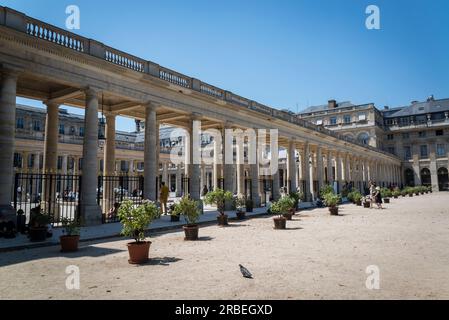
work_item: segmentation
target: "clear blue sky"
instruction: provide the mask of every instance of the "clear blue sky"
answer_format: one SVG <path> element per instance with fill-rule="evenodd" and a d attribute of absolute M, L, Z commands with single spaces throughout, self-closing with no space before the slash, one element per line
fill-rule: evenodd
<path fill-rule="evenodd" d="M 168 0 L 147 1 L 51 0 L 7 0 L 0 3 L 60 27 L 65 28 L 65 7 L 71 4 L 79 5 L 81 12 L 81 29 L 76 32 L 104 43 L 257 101 L 274 107 L 301 110 L 308 106 L 326 103 L 328 99 L 350 100 L 356 103 L 374 102 L 378 107 L 406 105 L 413 100 L 423 100 L 432 93 L 437 98 L 449 98 L 449 1 L 361 0 L 294 1 L 232 0 L 223 1 L 205 0 L 180 1 Z M 365 9 L 370 3 L 379 6 L 381 13 L 381 30 L 366 30 L 365 25 Z M 118 129 L 132 129 L 131 121 L 119 120 Z"/>

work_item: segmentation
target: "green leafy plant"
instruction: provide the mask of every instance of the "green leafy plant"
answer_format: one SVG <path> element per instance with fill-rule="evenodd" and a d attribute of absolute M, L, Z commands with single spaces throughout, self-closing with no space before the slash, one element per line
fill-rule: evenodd
<path fill-rule="evenodd" d="M 329 193 L 335 194 L 334 193 L 334 188 L 330 185 L 327 185 L 323 186 L 320 190 L 320 195 L 324 197 L 324 195 L 328 194 Z"/>
<path fill-rule="evenodd" d="M 326 206 L 331 207 L 336 207 L 340 201 L 341 200 L 340 195 L 339 195 L 332 193 L 325 193 L 323 199 L 324 197 L 324 201 L 326 205 Z"/>
<path fill-rule="evenodd" d="M 118 216 L 123 226 L 121 234 L 128 237 L 133 238 L 137 243 L 145 241 L 145 230 L 152 221 L 160 217 L 161 212 L 153 201 L 146 200 L 140 205 L 136 207 L 131 200 L 126 200 L 121 203 L 118 212 Z"/>
<path fill-rule="evenodd" d="M 53 219 L 51 215 L 42 211 L 41 212 L 40 206 L 36 206 L 38 207 L 33 208 L 30 213 L 30 220 L 29 224 L 31 227 L 38 228 L 42 228 L 47 227 L 47 225 L 51 223 Z"/>
<path fill-rule="evenodd" d="M 277 201 L 272 203 L 271 208 L 271 213 L 274 214 L 279 215 L 280 217 L 284 214 L 288 213 L 291 208 L 293 208 L 294 204 L 294 199 L 291 198 L 287 196 L 282 198 Z"/>
<path fill-rule="evenodd" d="M 179 202 L 175 204 L 174 209 L 173 211 L 175 215 L 183 215 L 188 225 L 195 225 L 198 220 L 201 213 L 198 202 L 186 196 L 184 196 Z"/>
<path fill-rule="evenodd" d="M 386 188 L 382 188 L 381 190 L 381 194 L 382 198 L 390 198 L 392 195 L 392 193 L 390 189 Z"/>
<path fill-rule="evenodd" d="M 301 199 L 301 194 L 298 192 L 290 192 L 288 196 L 294 200 L 294 208 L 296 209 L 298 207 L 300 199 Z"/>
<path fill-rule="evenodd" d="M 401 191 L 399 189 L 395 189 L 392 193 L 392 196 L 395 197 L 399 197 L 401 195 Z"/>
<path fill-rule="evenodd" d="M 234 198 L 231 192 L 222 190 L 218 188 L 211 192 L 207 193 L 204 200 L 206 204 L 213 204 L 217 206 L 217 209 L 221 215 L 224 215 L 225 205 L 226 201 L 230 201 Z"/>
<path fill-rule="evenodd" d="M 360 203 L 363 196 L 362 195 L 359 191 L 353 191 L 352 194 L 354 195 L 352 195 L 354 203 Z"/>
<path fill-rule="evenodd" d="M 62 222 L 63 234 L 69 236 L 81 235 L 80 234 L 80 230 L 81 224 L 79 220 L 77 219 L 73 220 L 68 218 L 62 218 Z"/>

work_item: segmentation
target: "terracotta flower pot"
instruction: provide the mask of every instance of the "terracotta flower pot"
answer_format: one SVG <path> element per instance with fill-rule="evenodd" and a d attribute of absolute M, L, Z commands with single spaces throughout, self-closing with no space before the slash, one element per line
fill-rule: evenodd
<path fill-rule="evenodd" d="M 286 229 L 286 223 L 287 219 L 283 217 L 275 217 L 274 219 L 273 217 L 274 225 L 274 229 Z"/>
<path fill-rule="evenodd" d="M 185 237 L 184 240 L 189 241 L 194 241 L 198 239 L 198 235 L 199 227 L 198 225 L 188 225 L 183 227 L 185 233 Z"/>
<path fill-rule="evenodd" d="M 356 205 L 359 206 L 363 205 L 362 204 L 361 200 L 357 200 L 359 201 L 356 201 Z"/>
<path fill-rule="evenodd" d="M 394 196 L 394 199 L 398 199 L 398 196 Z"/>
<path fill-rule="evenodd" d="M 290 212 L 288 213 L 284 213 L 283 216 L 286 220 L 292 220 L 292 213 Z"/>
<path fill-rule="evenodd" d="M 131 264 L 142 264 L 147 262 L 149 258 L 149 251 L 151 243 L 150 241 L 145 241 L 141 242 L 132 242 L 127 244 L 130 259 L 127 261 Z"/>
<path fill-rule="evenodd" d="M 32 242 L 36 242 L 45 241 L 47 237 L 47 227 L 30 227 L 29 230 L 29 235 L 30 239 Z"/>
<path fill-rule="evenodd" d="M 73 252 L 78 251 L 78 245 L 80 237 L 79 235 L 73 235 L 71 236 L 67 235 L 63 235 L 65 236 L 60 236 L 61 252 Z"/>
<path fill-rule="evenodd" d="M 390 204 L 390 199 L 389 198 L 385 198 L 383 199 L 384 203 L 388 204 L 389 202 Z"/>
<path fill-rule="evenodd" d="M 364 208 L 370 208 L 371 206 L 370 207 L 370 202 L 364 202 L 363 204 Z"/>
<path fill-rule="evenodd" d="M 338 215 L 338 207 L 329 207 L 329 211 L 331 215 Z"/>
<path fill-rule="evenodd" d="M 178 215 L 170 215 L 170 221 L 173 222 L 179 222 L 180 220 L 180 216 Z"/>
<path fill-rule="evenodd" d="M 238 220 L 244 220 L 246 215 L 247 214 L 243 211 L 237 211 L 236 214 Z"/>
<path fill-rule="evenodd" d="M 219 226 L 224 226 L 228 225 L 228 216 L 224 214 L 221 214 L 217 216 L 217 221 Z"/>

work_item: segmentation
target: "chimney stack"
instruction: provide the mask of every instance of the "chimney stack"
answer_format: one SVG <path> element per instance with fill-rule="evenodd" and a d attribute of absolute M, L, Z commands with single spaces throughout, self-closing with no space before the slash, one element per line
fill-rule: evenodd
<path fill-rule="evenodd" d="M 337 103 L 336 100 L 329 100 L 328 103 L 328 109 L 333 109 L 337 107 Z"/>
<path fill-rule="evenodd" d="M 389 110 L 389 106 L 384 106 L 384 110 Z"/>

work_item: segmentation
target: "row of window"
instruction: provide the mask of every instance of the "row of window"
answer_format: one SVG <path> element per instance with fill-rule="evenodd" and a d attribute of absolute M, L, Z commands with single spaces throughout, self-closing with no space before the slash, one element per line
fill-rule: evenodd
<path fill-rule="evenodd" d="M 414 116 L 395 118 L 393 118 L 385 119 L 385 124 L 388 126 L 396 124 L 400 126 L 407 126 L 413 123 L 414 124 L 424 124 L 428 121 L 437 121 L 446 119 L 446 113 L 442 112 L 438 112 L 440 113 L 424 114 Z"/>
<path fill-rule="evenodd" d="M 420 138 L 424 138 L 428 136 L 428 132 L 426 131 L 419 131 L 418 133 L 418 137 Z M 443 136 L 444 134 L 444 130 L 440 129 L 436 130 L 435 131 L 435 136 Z M 410 138 L 410 134 L 409 132 L 406 132 L 402 133 L 402 139 L 404 139 L 405 140 Z M 394 134 L 388 134 L 387 136 L 387 140 L 394 140 Z"/>
<path fill-rule="evenodd" d="M 346 115 L 344 115 L 342 120 L 343 122 L 343 124 L 348 124 L 352 123 L 352 115 L 348 114 Z M 337 125 L 338 123 L 338 118 L 335 116 L 329 118 L 329 125 Z M 367 119 L 366 115 L 365 113 L 361 113 L 357 115 L 358 121 L 366 121 Z M 322 125 L 324 124 L 323 119 L 317 119 L 316 121 L 316 125 Z"/>
<path fill-rule="evenodd" d="M 447 156 L 447 152 L 445 144 L 437 144 L 436 147 L 436 156 L 439 157 L 443 157 Z M 428 146 L 429 145 L 420 145 L 419 148 L 419 153 L 420 157 L 425 159 L 429 157 Z M 404 146 L 404 159 L 407 160 L 411 160 L 412 158 L 412 147 L 410 146 Z M 389 147 L 388 150 L 391 153 L 395 154 L 395 150 L 394 147 Z"/>
<path fill-rule="evenodd" d="M 43 131 L 42 122 L 39 120 L 33 120 L 32 123 L 32 127 L 33 131 L 35 131 L 39 132 Z M 16 128 L 19 129 L 24 129 L 25 125 L 25 123 L 24 118 L 20 117 L 19 117 L 17 118 L 16 119 Z M 60 124 L 59 127 L 59 134 L 63 135 L 67 134 L 66 129 L 64 124 Z M 77 134 L 76 129 L 74 126 L 70 126 L 70 130 L 68 134 L 75 135 Z M 78 131 L 78 135 L 81 137 L 85 136 L 84 135 L 84 127 L 79 127 Z"/>

